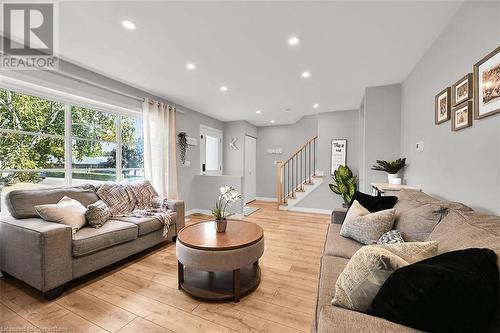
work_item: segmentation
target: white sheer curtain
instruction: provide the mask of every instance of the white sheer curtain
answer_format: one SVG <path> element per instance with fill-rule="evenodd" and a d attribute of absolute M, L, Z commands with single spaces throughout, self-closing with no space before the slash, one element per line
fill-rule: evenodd
<path fill-rule="evenodd" d="M 176 143 L 176 108 L 160 102 L 150 100 L 146 98 L 143 104 L 144 155 L 144 161 L 145 175 L 146 179 L 150 181 L 161 197 L 172 199 L 178 199 L 177 182 Z"/>

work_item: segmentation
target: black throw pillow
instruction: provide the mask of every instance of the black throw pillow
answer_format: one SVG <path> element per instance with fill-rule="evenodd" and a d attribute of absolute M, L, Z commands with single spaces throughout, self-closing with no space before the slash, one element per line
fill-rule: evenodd
<path fill-rule="evenodd" d="M 365 208 L 371 213 L 393 208 L 397 202 L 398 198 L 394 196 L 374 196 L 370 195 L 357 191 L 356 191 L 352 200 L 351 204 L 356 200 Z"/>
<path fill-rule="evenodd" d="M 371 314 L 401 324 L 428 332 L 484 332 L 494 318 L 498 301 L 499 285 L 499 274 L 496 262 L 498 258 L 493 250 L 474 248 L 445 253 L 398 269 L 387 279 L 372 302 Z"/>

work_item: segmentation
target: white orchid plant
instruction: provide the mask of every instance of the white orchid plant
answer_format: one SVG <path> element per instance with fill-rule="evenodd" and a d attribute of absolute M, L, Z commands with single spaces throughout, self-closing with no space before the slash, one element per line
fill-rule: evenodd
<path fill-rule="evenodd" d="M 232 204 L 241 199 L 241 194 L 237 193 L 234 188 L 227 186 L 219 188 L 220 194 L 216 202 L 215 207 L 212 211 L 212 213 L 217 220 L 225 219 L 234 214 L 228 213 L 226 211 L 227 208 L 231 207 Z"/>

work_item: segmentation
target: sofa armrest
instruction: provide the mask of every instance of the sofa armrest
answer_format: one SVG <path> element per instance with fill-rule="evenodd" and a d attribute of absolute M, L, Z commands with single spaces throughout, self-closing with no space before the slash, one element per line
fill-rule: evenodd
<path fill-rule="evenodd" d="M 16 219 L 10 216 L 5 216 L 0 219 L 0 240 L 1 270 L 21 280 L 43 292 L 51 290 L 64 284 L 72 279 L 72 230 L 70 226 L 45 221 L 39 218 Z"/>
<path fill-rule="evenodd" d="M 345 208 L 337 208 L 333 210 L 331 219 L 331 223 L 336 224 L 343 224 L 344 221 L 347 213 L 347 209 Z"/>
<path fill-rule="evenodd" d="M 389 333 L 397 332 L 400 333 L 413 333 L 422 332 L 422 331 L 391 322 L 385 319 L 376 317 L 363 313 L 350 310 L 335 306 L 324 306 L 321 310 L 319 318 L 317 333 L 328 333 L 337 332 L 341 333 L 346 332 L 366 332 Z"/>
<path fill-rule="evenodd" d="M 172 210 L 176 212 L 176 218 L 177 232 L 185 226 L 185 205 L 184 201 L 180 200 L 169 199 L 165 202 L 167 203 L 167 208 Z"/>

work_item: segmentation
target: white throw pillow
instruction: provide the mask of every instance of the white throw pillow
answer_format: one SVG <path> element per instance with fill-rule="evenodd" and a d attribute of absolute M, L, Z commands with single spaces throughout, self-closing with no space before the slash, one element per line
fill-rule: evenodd
<path fill-rule="evenodd" d="M 375 244 L 383 234 L 392 229 L 395 218 L 395 210 L 393 209 L 384 210 L 372 213 L 367 210 L 356 200 L 355 200 L 349 209 L 347 213 L 340 232 L 340 236 L 351 238 L 361 243 L 369 245 L 370 244 Z"/>
<path fill-rule="evenodd" d="M 56 204 L 52 204 L 36 205 L 35 208 L 40 217 L 46 221 L 64 224 L 72 227 L 72 232 L 75 233 L 86 224 L 85 214 L 87 209 L 81 202 L 65 196 Z"/>

